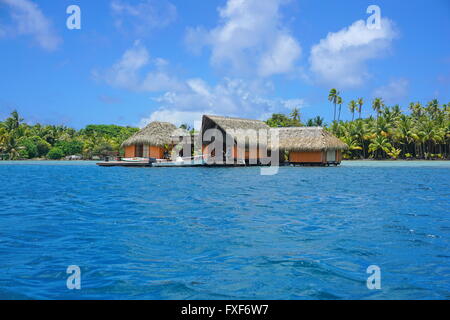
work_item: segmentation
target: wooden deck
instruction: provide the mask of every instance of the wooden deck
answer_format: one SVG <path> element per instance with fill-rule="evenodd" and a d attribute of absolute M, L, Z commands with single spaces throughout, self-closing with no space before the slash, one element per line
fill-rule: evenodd
<path fill-rule="evenodd" d="M 170 167 L 174 168 L 177 167 L 234 167 L 257 166 L 263 166 L 260 164 L 249 164 L 241 163 L 237 162 L 232 164 L 208 164 L 202 160 L 185 161 L 180 162 L 168 161 L 148 162 L 150 161 L 109 161 L 101 162 L 97 163 L 98 166 L 105 167 Z M 341 163 L 335 162 L 317 163 L 318 162 L 305 163 L 285 162 L 278 165 L 281 166 L 337 166 Z"/>

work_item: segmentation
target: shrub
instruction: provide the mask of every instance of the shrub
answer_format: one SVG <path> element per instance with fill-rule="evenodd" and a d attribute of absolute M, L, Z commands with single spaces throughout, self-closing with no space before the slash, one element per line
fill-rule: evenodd
<path fill-rule="evenodd" d="M 45 156 L 49 151 L 51 149 L 51 145 L 46 141 L 43 139 L 39 137 L 35 137 L 35 142 L 37 146 L 38 156 L 41 157 Z"/>
<path fill-rule="evenodd" d="M 64 153 L 62 149 L 59 147 L 54 147 L 48 152 L 47 157 L 48 158 L 54 160 L 58 160 L 64 157 Z"/>
<path fill-rule="evenodd" d="M 20 157 L 24 159 L 33 158 L 37 157 L 38 155 L 38 148 L 34 141 L 30 138 L 25 138 L 27 139 L 23 139 L 20 143 L 20 146 L 24 148 L 18 153 L 20 153 Z"/>
<path fill-rule="evenodd" d="M 71 155 L 81 154 L 83 150 L 83 143 L 80 141 L 74 140 L 70 140 L 72 141 L 64 141 L 58 142 L 56 146 L 60 148 L 63 152 L 64 156 Z"/>

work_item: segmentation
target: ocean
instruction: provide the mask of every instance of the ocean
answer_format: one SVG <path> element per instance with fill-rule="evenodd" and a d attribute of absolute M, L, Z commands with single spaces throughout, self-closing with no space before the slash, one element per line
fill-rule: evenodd
<path fill-rule="evenodd" d="M 0 299 L 450 299 L 450 161 L 344 161 L 341 167 L 283 167 L 273 176 L 260 176 L 260 168 L 101 168 L 90 162 L 0 162 Z M 368 289 L 367 280 L 372 274 L 366 271 L 371 266 L 378 268 L 380 289 Z M 79 289 L 70 289 L 74 274 L 67 272 L 69 266 L 75 266 Z"/>

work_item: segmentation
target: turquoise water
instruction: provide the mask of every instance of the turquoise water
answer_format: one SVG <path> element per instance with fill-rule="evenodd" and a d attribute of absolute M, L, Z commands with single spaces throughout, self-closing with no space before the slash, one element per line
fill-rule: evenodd
<path fill-rule="evenodd" d="M 284 167 L 274 176 L 260 176 L 258 168 L 101 168 L 90 162 L 0 162 L 0 299 L 426 299 L 450 299 L 450 162 L 344 162 L 341 167 L 319 168 Z M 381 267 L 381 290 L 370 290 L 366 288 L 367 268 L 370 264 Z M 81 290 L 67 290 L 68 265 L 78 265 L 81 269 Z"/>

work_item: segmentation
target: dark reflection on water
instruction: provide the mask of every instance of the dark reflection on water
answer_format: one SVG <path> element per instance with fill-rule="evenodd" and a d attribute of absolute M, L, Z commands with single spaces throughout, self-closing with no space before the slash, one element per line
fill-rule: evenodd
<path fill-rule="evenodd" d="M 160 168 L 154 169 L 100 168 L 90 163 L 0 163 L 0 299 L 54 299 L 242 299 L 397 299 L 450 298 L 450 162 L 351 162 L 337 168 L 282 168 L 276 176 L 260 176 L 258 168 Z M 66 268 L 70 265 L 80 265 L 82 272 L 82 289 L 71 291 L 66 288 Z M 377 264 L 382 270 L 382 289 L 373 291 L 366 288 L 366 267 Z"/>

